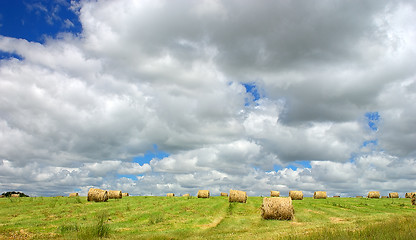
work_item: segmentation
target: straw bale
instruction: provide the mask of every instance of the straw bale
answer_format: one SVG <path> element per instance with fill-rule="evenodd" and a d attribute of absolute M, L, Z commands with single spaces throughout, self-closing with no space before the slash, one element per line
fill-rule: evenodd
<path fill-rule="evenodd" d="M 416 194 L 414 193 L 413 192 L 411 199 L 411 201 L 412 205 L 416 205 Z"/>
<path fill-rule="evenodd" d="M 303 198 L 303 192 L 301 191 L 289 191 L 289 198 L 290 196 L 292 200 L 302 200 Z"/>
<path fill-rule="evenodd" d="M 367 198 L 380 198 L 380 192 L 378 191 L 370 191 L 368 194 Z"/>
<path fill-rule="evenodd" d="M 393 193 L 389 193 L 389 198 L 399 198 L 399 194 L 396 192 L 391 192 Z"/>
<path fill-rule="evenodd" d="M 108 190 L 108 195 L 109 199 L 121 199 L 123 195 L 122 196 L 122 191 L 118 190 Z"/>
<path fill-rule="evenodd" d="M 388 196 L 381 196 L 381 198 L 388 198 Z"/>
<path fill-rule="evenodd" d="M 338 195 L 336 195 L 332 197 L 336 198 L 340 198 L 340 196 Z"/>
<path fill-rule="evenodd" d="M 190 197 L 190 194 L 184 194 L 181 196 L 186 197 Z"/>
<path fill-rule="evenodd" d="M 77 193 L 71 193 L 70 192 L 69 197 L 77 197 L 80 195 Z"/>
<path fill-rule="evenodd" d="M 210 196 L 209 190 L 199 190 L 197 194 L 197 197 L 200 198 L 209 198 Z"/>
<path fill-rule="evenodd" d="M 263 203 L 261 207 L 262 213 L 262 218 L 265 219 L 290 220 L 293 219 L 294 215 L 294 209 L 292 203 L 292 199 L 289 197 L 273 197 L 269 198 L 265 197 L 264 199 L 263 197 Z"/>
<path fill-rule="evenodd" d="M 4 195 L 0 195 L 0 198 L 4 198 L 5 196 Z"/>
<path fill-rule="evenodd" d="M 405 193 L 405 198 L 412 198 L 412 195 L 416 193 L 416 192 L 407 192 L 409 193 Z"/>
<path fill-rule="evenodd" d="M 238 190 L 230 190 L 229 197 L 229 202 L 235 202 L 246 203 L 247 199 L 247 195 L 246 192 Z"/>
<path fill-rule="evenodd" d="M 356 198 L 362 198 L 364 196 L 356 196 Z"/>
<path fill-rule="evenodd" d="M 327 193 L 324 191 L 315 191 L 313 197 L 315 199 L 326 199 L 327 197 Z"/>
<path fill-rule="evenodd" d="M 270 191 L 271 193 L 271 195 L 269 196 L 274 197 L 279 197 L 280 196 L 280 192 L 278 191 Z"/>
<path fill-rule="evenodd" d="M 122 195 L 122 197 L 126 197 L 129 196 L 129 193 L 127 193 L 123 192 Z"/>
<path fill-rule="evenodd" d="M 11 194 L 11 197 L 20 197 L 20 194 Z"/>
<path fill-rule="evenodd" d="M 176 195 L 173 193 L 167 193 L 167 195 L 165 196 L 170 197 L 174 197 Z"/>
<path fill-rule="evenodd" d="M 88 192 L 87 201 L 102 202 L 106 202 L 108 199 L 108 191 L 100 189 L 91 188 Z"/>
<path fill-rule="evenodd" d="M 221 196 L 223 196 L 228 197 L 228 193 L 221 192 L 220 195 Z"/>

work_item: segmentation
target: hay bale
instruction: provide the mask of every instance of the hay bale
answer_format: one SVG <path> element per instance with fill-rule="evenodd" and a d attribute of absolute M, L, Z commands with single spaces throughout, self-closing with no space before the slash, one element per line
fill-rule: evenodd
<path fill-rule="evenodd" d="M 122 197 L 126 197 L 129 196 L 129 193 L 127 193 L 123 192 L 122 195 Z"/>
<path fill-rule="evenodd" d="M 388 198 L 388 196 L 381 196 L 381 198 Z"/>
<path fill-rule="evenodd" d="M 356 196 L 356 198 L 362 198 L 364 196 Z"/>
<path fill-rule="evenodd" d="M 199 190 L 197 194 L 197 198 L 209 198 L 210 196 L 209 190 Z"/>
<path fill-rule="evenodd" d="M 271 192 L 270 196 L 273 197 L 279 197 L 280 196 L 280 192 L 278 191 L 269 191 Z"/>
<path fill-rule="evenodd" d="M 118 190 L 108 190 L 108 198 L 111 199 L 121 199 L 122 197 L 122 191 Z"/>
<path fill-rule="evenodd" d="M 167 193 L 167 195 L 165 196 L 170 197 L 174 197 L 176 195 L 173 193 Z"/>
<path fill-rule="evenodd" d="M 11 194 L 11 197 L 20 197 L 20 194 Z"/>
<path fill-rule="evenodd" d="M 4 198 L 5 196 L 4 195 L 0 195 L 0 198 Z"/>
<path fill-rule="evenodd" d="M 247 199 L 247 195 L 246 192 L 238 190 L 230 190 L 229 197 L 229 202 L 235 202 L 246 203 Z"/>
<path fill-rule="evenodd" d="M 412 205 L 416 205 L 416 193 L 413 193 L 411 197 L 411 201 Z"/>
<path fill-rule="evenodd" d="M 405 193 L 405 198 L 412 198 L 412 195 L 416 193 L 416 192 L 407 192 L 409 193 Z"/>
<path fill-rule="evenodd" d="M 69 197 L 77 197 L 80 195 L 77 193 L 71 193 L 70 192 Z"/>
<path fill-rule="evenodd" d="M 108 191 L 100 189 L 91 188 L 88 192 L 87 201 L 102 202 L 106 202 L 108 199 Z"/>
<path fill-rule="evenodd" d="M 221 192 L 220 195 L 221 196 L 223 196 L 228 197 L 228 193 Z"/>
<path fill-rule="evenodd" d="M 276 197 L 266 198 L 267 197 L 263 198 L 263 203 L 261 207 L 262 213 L 262 218 L 265 219 L 290 220 L 293 219 L 294 215 L 294 209 L 292 203 L 292 199 L 289 197 Z"/>
<path fill-rule="evenodd" d="M 181 196 L 186 197 L 190 197 L 190 194 L 184 194 Z"/>
<path fill-rule="evenodd" d="M 367 198 L 380 198 L 380 194 L 379 191 L 370 191 L 368 194 Z"/>
<path fill-rule="evenodd" d="M 289 191 L 289 198 L 290 196 L 292 200 L 302 200 L 303 198 L 303 192 L 301 191 Z"/>
<path fill-rule="evenodd" d="M 399 198 L 399 194 L 396 192 L 391 192 L 393 193 L 389 193 L 389 198 Z"/>
<path fill-rule="evenodd" d="M 335 198 L 340 198 L 340 196 L 336 195 L 337 196 L 332 196 Z"/>
<path fill-rule="evenodd" d="M 327 197 L 327 193 L 324 191 L 315 191 L 313 197 L 315 199 L 326 199 Z"/>

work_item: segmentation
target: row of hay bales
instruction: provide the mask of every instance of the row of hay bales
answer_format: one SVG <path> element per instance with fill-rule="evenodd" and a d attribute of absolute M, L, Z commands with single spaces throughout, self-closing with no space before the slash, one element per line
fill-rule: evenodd
<path fill-rule="evenodd" d="M 246 203 L 247 199 L 247 195 L 246 192 L 238 190 L 230 190 L 230 193 L 228 194 L 223 192 L 222 191 L 220 196 L 228 196 L 229 200 L 229 202 L 237 202 Z M 210 198 L 210 194 L 209 190 L 199 190 L 197 194 L 197 198 Z M 167 193 L 166 196 L 169 197 L 173 197 L 176 195 L 173 193 Z M 188 194 L 184 194 L 183 197 L 189 197 L 190 195 Z"/>
<path fill-rule="evenodd" d="M 304 196 L 302 191 L 289 191 L 289 197 L 293 200 L 302 200 Z M 239 196 L 244 196 L 237 190 L 230 190 L 230 194 L 229 198 L 232 199 L 238 199 L 237 202 L 245 202 L 246 200 L 241 200 L 240 201 Z M 327 197 L 327 192 L 323 191 L 315 191 L 313 197 L 315 199 L 326 199 Z M 199 190 L 197 194 L 198 199 L 199 198 L 209 198 L 210 194 L 209 190 Z M 372 191 L 368 193 L 367 198 L 380 198 L 380 192 L 376 191 Z M 399 194 L 397 192 L 396 192 L 389 193 L 389 196 L 382 196 L 382 198 L 399 198 Z M 270 196 L 273 197 L 280 197 L 280 192 L 278 191 L 270 191 Z M 220 196 L 228 196 L 228 194 L 223 192 L 221 192 Z M 172 197 L 176 195 L 173 193 L 168 193 L 167 196 Z M 411 198 L 411 193 L 406 193 L 406 197 Z M 190 196 L 189 194 L 185 194 L 182 196 Z M 334 196 L 332 197 L 338 198 L 341 196 Z M 245 199 L 246 199 L 247 195 L 245 193 Z M 356 196 L 357 198 L 363 196 Z"/>
<path fill-rule="evenodd" d="M 87 201 L 102 202 L 104 202 L 108 200 L 109 199 L 122 199 L 120 198 L 125 197 L 129 196 L 129 193 L 123 193 L 122 191 L 118 190 L 104 190 L 96 188 L 90 188 L 88 192 L 87 199 Z M 76 197 L 79 196 L 78 193 L 72 193 L 68 196 L 72 197 Z"/>

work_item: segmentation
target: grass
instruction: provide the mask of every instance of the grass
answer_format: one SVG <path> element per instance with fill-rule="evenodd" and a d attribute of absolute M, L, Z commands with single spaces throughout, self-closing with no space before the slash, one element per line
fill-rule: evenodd
<path fill-rule="evenodd" d="M 85 197 L 72 198 L 64 197 L 38 197 L 36 198 L 0 199 L 0 239 L 11 239 L 15 238 L 30 239 L 114 239 L 118 238 L 127 239 L 262 239 L 408 239 L 416 238 L 415 220 L 416 207 L 412 206 L 409 199 L 330 198 L 326 199 L 319 199 L 305 198 L 299 201 L 293 201 L 295 212 L 295 219 L 291 221 L 262 220 L 260 207 L 262 203 L 262 197 L 249 197 L 246 204 L 238 203 L 229 203 L 227 198 L 217 197 L 212 197 L 208 199 L 200 199 L 193 197 L 126 197 L 120 200 L 113 199 L 103 203 L 87 202 Z"/>

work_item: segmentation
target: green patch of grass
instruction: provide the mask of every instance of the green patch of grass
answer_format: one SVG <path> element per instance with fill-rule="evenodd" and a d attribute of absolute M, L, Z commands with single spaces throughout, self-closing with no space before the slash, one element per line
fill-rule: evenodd
<path fill-rule="evenodd" d="M 66 225 L 62 225 L 57 228 L 59 229 L 57 229 L 60 234 L 64 234 L 76 232 L 80 231 L 81 228 L 76 224 L 64 224 Z"/>
<path fill-rule="evenodd" d="M 149 223 L 150 225 L 158 223 L 163 221 L 164 219 L 164 217 L 162 213 L 158 212 L 154 213 L 149 216 Z"/>
<path fill-rule="evenodd" d="M 176 197 L 172 198 L 147 196 L 149 197 L 131 197 L 99 203 L 87 202 L 85 197 L 73 198 L 64 197 L 54 198 L 45 197 L 13 199 L 0 198 L 0 236 L 14 236 L 18 234 L 36 239 L 56 238 L 61 239 L 96 239 L 100 238 L 143 239 L 182 239 L 186 238 L 199 239 L 310 239 L 318 238 L 329 239 L 359 239 L 360 237 L 374 239 L 384 239 L 393 236 L 396 232 L 398 237 L 392 239 L 406 239 L 416 235 L 412 228 L 416 224 L 415 219 L 408 217 L 416 214 L 416 207 L 412 206 L 409 199 L 380 199 L 338 198 L 318 199 L 306 198 L 300 201 L 293 201 L 295 212 L 295 219 L 291 221 L 262 220 L 260 207 L 262 203 L 262 197 L 249 197 L 246 203 L 229 203 L 227 198 L 219 197 L 213 197 L 206 199 L 199 199 L 195 197 Z M 368 235 L 374 231 L 381 231 L 380 235 Z"/>

